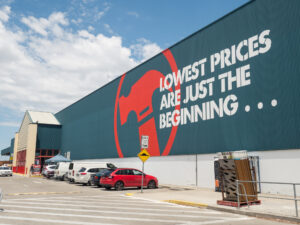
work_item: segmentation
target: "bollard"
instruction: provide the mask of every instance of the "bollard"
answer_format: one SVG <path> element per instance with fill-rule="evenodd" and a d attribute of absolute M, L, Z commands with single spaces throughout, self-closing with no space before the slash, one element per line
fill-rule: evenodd
<path fill-rule="evenodd" d="M 239 195 L 239 182 L 240 181 L 236 180 L 236 186 L 237 190 L 236 188 L 237 195 L 238 205 L 238 210 L 240 208 L 240 204 Z"/>
<path fill-rule="evenodd" d="M 293 184 L 294 195 L 295 203 L 296 217 L 298 217 L 298 212 L 297 199 L 296 190 L 296 186 L 297 185 Z"/>

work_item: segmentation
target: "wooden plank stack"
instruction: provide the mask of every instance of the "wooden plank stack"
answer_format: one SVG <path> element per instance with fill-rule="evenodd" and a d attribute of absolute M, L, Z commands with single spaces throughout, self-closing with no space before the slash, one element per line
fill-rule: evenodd
<path fill-rule="evenodd" d="M 223 201 L 231 201 L 236 202 L 238 201 L 237 196 L 237 189 L 236 180 L 245 181 L 256 181 L 255 175 L 251 171 L 249 160 L 250 159 L 246 158 L 237 160 L 233 159 L 219 159 L 220 167 L 220 174 L 222 181 L 222 193 Z M 257 184 L 252 182 L 248 182 L 246 183 L 241 183 L 238 188 L 240 194 L 247 194 L 248 201 L 257 201 Z M 246 196 L 240 196 L 240 202 L 246 202 Z M 244 186 L 243 189 L 242 185 Z"/>

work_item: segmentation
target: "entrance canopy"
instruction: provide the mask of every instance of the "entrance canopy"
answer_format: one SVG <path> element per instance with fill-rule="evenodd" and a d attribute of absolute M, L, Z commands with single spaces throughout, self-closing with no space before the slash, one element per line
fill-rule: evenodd
<path fill-rule="evenodd" d="M 50 163 L 65 162 L 70 162 L 72 161 L 59 154 L 47 160 L 45 160 L 45 163 Z"/>

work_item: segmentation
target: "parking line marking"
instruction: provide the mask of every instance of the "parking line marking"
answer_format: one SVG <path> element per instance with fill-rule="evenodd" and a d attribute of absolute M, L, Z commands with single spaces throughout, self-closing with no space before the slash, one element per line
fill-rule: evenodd
<path fill-rule="evenodd" d="M 36 192 L 20 193 L 9 193 L 4 195 L 11 196 L 27 195 L 40 195 L 55 194 L 70 194 L 77 193 L 81 193 L 81 191 L 76 191 L 72 192 Z"/>
<path fill-rule="evenodd" d="M 27 205 L 45 205 L 50 206 L 48 205 L 55 206 L 63 206 L 74 207 L 74 205 L 70 204 L 65 204 L 61 203 L 55 204 L 57 203 L 49 203 L 37 202 L 33 202 L 19 201 L 18 203 L 21 203 Z M 161 209 L 145 208 L 137 207 L 139 208 L 131 207 L 126 209 L 130 210 L 147 211 L 152 211 L 150 212 L 156 211 L 163 212 L 161 211 L 168 212 L 176 212 L 176 209 L 179 209 L 173 206 L 174 210 Z M 124 207 L 110 206 L 97 206 L 85 205 L 81 204 L 80 207 L 91 208 L 98 208 L 103 209 L 103 208 L 107 209 L 108 208 L 115 209 L 119 209 L 124 210 Z M 190 211 L 185 210 L 185 212 L 200 214 L 199 211 L 189 210 Z M 7 203 L 11 203 L 13 204 L 17 203 L 15 201 L 12 202 L 5 200 L 1 202 Z"/>
<path fill-rule="evenodd" d="M 127 205 L 134 206 L 145 206 L 143 205 L 151 206 L 149 205 L 154 206 L 158 204 L 154 202 L 119 202 L 111 202 L 108 200 L 100 200 L 97 202 L 106 205 L 124 205 L 129 206 Z M 47 199 L 41 200 L 37 199 L 33 201 L 37 202 L 38 200 L 38 202 L 42 201 L 43 202 L 49 202 L 68 203 L 73 203 L 80 204 L 88 202 L 86 200 L 78 201 L 67 200 L 61 199 L 63 200 L 55 199 Z M 168 207 L 173 208 L 178 206 L 174 204 L 169 204 Z M 96 201 L 95 203 L 97 203 Z"/>
<path fill-rule="evenodd" d="M 67 197 L 63 196 L 51 196 L 35 198 L 25 198 L 23 199 L 33 200 L 40 199 L 44 199 L 69 198 L 69 199 L 80 198 L 86 199 L 88 197 L 96 198 L 101 199 L 112 199 L 110 198 L 120 199 L 120 197 L 126 198 L 128 198 L 122 195 L 100 196 L 102 195 L 93 196 L 85 195 L 79 195 L 73 196 L 71 195 Z M 9 196 L 16 195 L 31 195 L 36 193 L 39 194 L 47 194 L 51 193 L 51 194 L 55 193 L 64 194 L 72 194 L 83 193 L 80 191 L 72 192 L 40 192 L 22 193 L 14 193 L 4 194 L 7 195 L 11 195 Z M 20 200 L 20 198 L 16 198 L 14 199 L 8 199 L 11 200 Z"/>
<path fill-rule="evenodd" d="M 33 181 L 33 183 L 41 184 L 43 182 L 37 181 Z"/>
<path fill-rule="evenodd" d="M 125 212 L 115 211 L 99 210 L 95 210 L 77 209 L 73 209 L 75 208 L 70 209 L 62 208 L 64 209 L 59 208 L 43 207 L 44 208 L 39 207 L 29 206 L 11 205 L 7 205 L 3 204 L 0 206 L 9 207 L 22 208 L 31 209 L 50 210 L 63 210 L 68 211 L 85 212 L 89 212 L 94 213 L 92 212 L 102 213 L 119 214 L 132 215 L 136 215 L 155 216 L 163 216 L 180 217 L 199 218 L 212 218 L 212 216 L 194 215 L 188 215 L 186 214 L 182 215 L 178 215 L 178 211 L 174 211 L 174 213 L 177 213 L 177 215 L 163 214 L 155 213 L 151 213 L 133 212 Z M 220 219 L 225 219 L 223 218 L 217 218 Z M 5 208 L 4 213 L 6 210 Z"/>
<path fill-rule="evenodd" d="M 100 223 L 101 222 L 93 223 L 89 222 L 73 221 L 67 221 L 51 219 L 40 219 L 34 218 L 22 217 L 4 216 L 0 215 L 0 218 L 5 219 L 28 221 L 40 222 L 57 223 L 71 224 L 86 225 L 118 225 L 116 224 Z"/>
<path fill-rule="evenodd" d="M 26 200 L 47 200 L 51 201 L 62 200 L 74 200 L 85 201 L 86 203 L 87 196 L 82 196 L 84 197 L 58 197 L 40 198 L 26 198 Z M 121 200 L 121 198 L 115 199 L 109 199 L 111 198 L 104 199 L 100 198 L 96 199 L 95 198 L 91 199 L 89 199 L 89 202 L 105 202 L 103 201 L 115 202 L 126 201 L 130 203 L 139 202 L 137 203 L 142 203 L 142 201 L 141 200 L 131 199 L 123 197 Z M 6 200 L 11 200 L 16 201 L 21 199 L 8 199 Z M 147 203 L 150 201 L 144 200 L 143 201 L 143 202 Z M 159 203 L 161 202 L 156 202 Z"/>
<path fill-rule="evenodd" d="M 196 223 L 196 221 L 179 220 L 159 219 L 155 219 L 137 218 L 119 217 L 99 216 L 86 215 L 66 214 L 58 213 L 40 212 L 32 211 L 12 210 L 6 210 L 6 212 L 11 213 L 16 213 L 33 214 L 37 215 L 36 214 L 53 216 L 72 217 L 91 218 L 115 220 L 138 221 L 153 222 L 157 222 L 176 223 L 182 223 L 186 224 L 187 222 L 190 223 Z M 236 221 L 249 220 L 254 218 L 246 217 L 239 217 L 241 218 L 227 219 L 222 219 L 222 221 L 232 221 L 232 220 Z"/>

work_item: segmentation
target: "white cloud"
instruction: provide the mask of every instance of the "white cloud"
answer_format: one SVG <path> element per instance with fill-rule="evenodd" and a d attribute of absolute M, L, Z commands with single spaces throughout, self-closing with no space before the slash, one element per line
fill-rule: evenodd
<path fill-rule="evenodd" d="M 104 24 L 104 26 L 108 33 L 113 34 L 114 33 L 109 24 Z"/>
<path fill-rule="evenodd" d="M 55 12 L 50 15 L 48 19 L 42 18 L 38 19 L 32 16 L 28 17 L 23 17 L 21 20 L 22 22 L 35 32 L 43 36 L 47 36 L 49 32 L 55 35 L 56 36 L 61 36 L 63 32 L 61 26 L 61 25 L 65 26 L 69 24 L 68 20 L 66 19 L 65 18 L 64 14 L 60 12 Z"/>
<path fill-rule="evenodd" d="M 126 13 L 129 14 L 127 15 L 133 16 L 137 18 L 139 18 L 139 14 L 137 12 L 131 11 Z"/>
<path fill-rule="evenodd" d="M 94 31 L 95 30 L 93 26 L 88 26 L 88 31 Z"/>
<path fill-rule="evenodd" d="M 35 110 L 56 112 L 81 98 L 137 65 L 140 61 L 136 60 L 135 55 L 140 54 L 142 61 L 158 52 L 161 49 L 155 44 L 143 39 L 129 48 L 124 46 L 120 36 L 116 36 L 108 37 L 102 34 L 92 34 L 88 30 L 84 30 L 73 32 L 69 28 L 69 24 L 68 20 L 62 12 L 55 12 L 47 18 L 23 17 L 21 21 L 30 28 L 29 31 L 23 30 L 19 27 L 17 32 L 9 29 L 4 23 L 0 21 L 0 49 L 1 53 L 0 58 L 0 107 L 5 107 L 16 111 Z"/>
<path fill-rule="evenodd" d="M 131 45 L 130 47 L 133 52 L 134 56 L 140 61 L 144 61 L 152 57 L 162 51 L 162 49 L 155 43 L 150 42 L 150 41 L 143 38 L 142 38 L 138 40 L 136 44 Z"/>
<path fill-rule="evenodd" d="M 20 124 L 16 122 L 0 122 L 0 126 L 7 127 L 20 127 Z"/>
<path fill-rule="evenodd" d="M 0 9 L 0 20 L 4 22 L 7 22 L 8 21 L 11 10 L 9 6 L 4 6 L 4 7 Z"/>
<path fill-rule="evenodd" d="M 98 12 L 95 16 L 95 20 L 98 21 L 99 20 L 109 11 L 110 7 L 108 6 L 106 6 L 102 11 Z"/>

